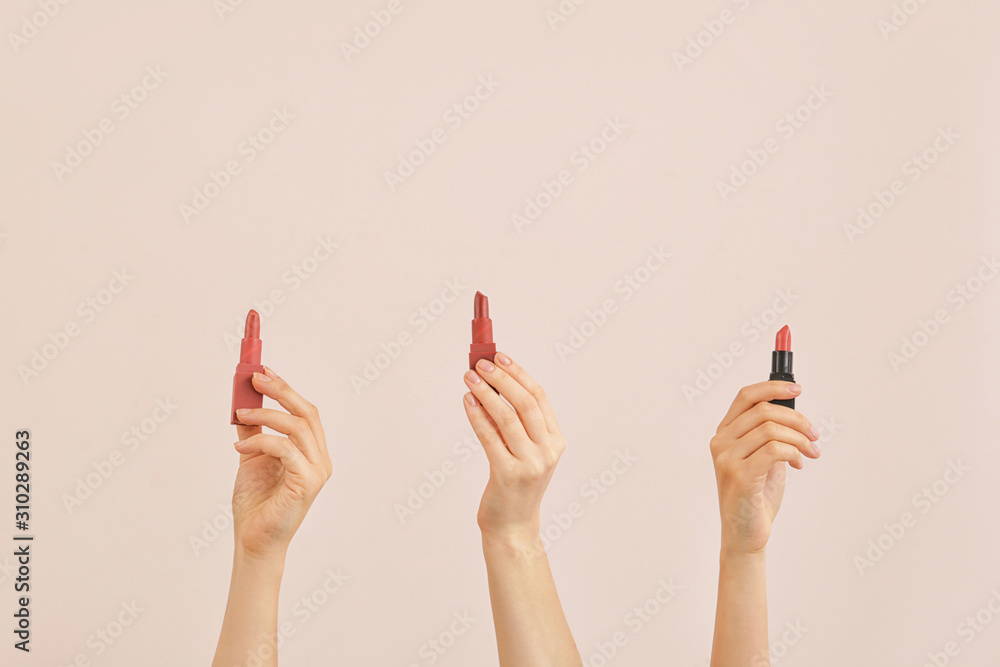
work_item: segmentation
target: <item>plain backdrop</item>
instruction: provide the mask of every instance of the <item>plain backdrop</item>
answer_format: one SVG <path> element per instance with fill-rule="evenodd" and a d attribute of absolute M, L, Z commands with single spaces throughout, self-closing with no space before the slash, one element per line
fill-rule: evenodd
<path fill-rule="evenodd" d="M 983 2 L 638 2 L 263 2 L 69 2 L 14 0 L 1 10 L 0 257 L 2 452 L 0 468 L 0 606 L 3 665 L 208 665 L 217 640 L 230 576 L 233 531 L 227 514 L 237 461 L 227 416 L 241 324 L 249 307 L 261 310 L 264 360 L 321 410 L 335 470 L 292 544 L 281 594 L 282 665 L 462 667 L 498 664 L 475 514 L 489 468 L 461 408 L 474 292 L 490 296 L 496 341 L 546 387 L 569 443 L 543 505 L 543 525 L 562 601 L 587 666 L 708 665 L 718 574 L 719 518 L 709 440 L 740 387 L 767 379 L 774 331 L 791 325 L 801 412 L 824 430 L 823 457 L 790 474 L 768 552 L 769 612 L 773 665 L 923 665 L 953 642 L 948 665 L 994 665 L 1000 647 L 1000 545 L 996 494 L 999 303 L 997 5 Z M 13 650 L 14 432 L 25 428 L 32 438 L 31 654 Z"/>

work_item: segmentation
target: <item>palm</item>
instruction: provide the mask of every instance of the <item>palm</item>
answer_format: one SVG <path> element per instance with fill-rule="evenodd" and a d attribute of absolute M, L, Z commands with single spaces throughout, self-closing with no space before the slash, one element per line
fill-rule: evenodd
<path fill-rule="evenodd" d="M 752 550 L 762 549 L 766 544 L 770 534 L 773 521 L 779 509 L 782 500 L 786 476 L 786 464 L 782 462 L 777 462 L 763 475 L 754 480 L 754 488 L 745 506 L 746 510 L 740 514 L 745 519 L 746 529 L 746 538 Z"/>
<path fill-rule="evenodd" d="M 294 505 L 295 499 L 302 493 L 289 486 L 284 467 L 279 460 L 269 456 L 241 457 L 234 489 L 233 504 L 236 529 L 247 549 L 252 550 L 277 542 L 289 529 L 288 519 L 296 513 L 289 511 Z"/>

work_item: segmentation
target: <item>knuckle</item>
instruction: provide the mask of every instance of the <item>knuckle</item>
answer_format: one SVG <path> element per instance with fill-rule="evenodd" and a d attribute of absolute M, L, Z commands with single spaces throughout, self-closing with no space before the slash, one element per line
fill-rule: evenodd
<path fill-rule="evenodd" d="M 535 482 L 541 479 L 545 475 L 547 467 L 545 464 L 539 461 L 530 461 L 524 465 L 523 469 L 522 476 L 526 481 Z"/>
<path fill-rule="evenodd" d="M 554 468 L 557 464 L 562 453 L 553 447 L 546 450 L 544 458 L 545 467 L 548 469 Z"/>
<path fill-rule="evenodd" d="M 279 447 L 283 456 L 289 457 L 293 456 L 296 450 L 295 445 L 287 438 L 281 438 L 279 443 Z"/>
<path fill-rule="evenodd" d="M 715 460 L 716 474 L 719 481 L 724 484 L 728 484 L 738 478 L 738 472 L 732 464 L 729 456 L 721 455 Z"/>
<path fill-rule="evenodd" d="M 297 436 L 302 437 L 306 436 L 312 431 L 307 420 L 301 417 L 296 417 L 293 427 L 293 431 Z"/>
<path fill-rule="evenodd" d="M 516 414 L 508 409 L 501 413 L 501 414 L 497 420 L 498 425 L 502 428 L 509 428 L 519 423 L 519 419 Z"/>
<path fill-rule="evenodd" d="M 519 402 L 518 409 L 521 413 L 533 415 L 540 412 L 539 406 L 536 400 L 529 395 L 523 400 Z"/>

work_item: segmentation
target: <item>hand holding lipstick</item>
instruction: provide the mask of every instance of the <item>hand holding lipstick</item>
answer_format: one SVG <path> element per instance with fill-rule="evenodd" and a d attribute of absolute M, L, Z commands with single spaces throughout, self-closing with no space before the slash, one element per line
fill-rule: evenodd
<path fill-rule="evenodd" d="M 769 664 L 765 564 L 765 549 L 774 519 L 781 505 L 786 477 L 786 462 L 798 469 L 803 468 L 802 455 L 817 459 L 820 450 L 813 444 L 819 435 L 806 418 L 788 405 L 801 391 L 801 387 L 787 379 L 777 379 L 741 388 L 710 445 L 716 471 L 722 527 L 722 542 L 717 609 L 711 661 L 712 667 Z"/>
<path fill-rule="evenodd" d="M 317 409 L 297 393 L 270 369 L 264 366 L 264 373 L 254 373 L 252 379 L 254 390 L 277 401 L 287 412 L 264 408 L 237 410 L 241 424 L 236 427 L 241 440 L 234 445 L 241 455 L 233 497 L 234 524 L 237 548 L 255 556 L 283 553 L 319 491 L 332 474 L 332 467 Z M 262 433 L 262 426 L 266 426 L 287 437 Z"/>
<path fill-rule="evenodd" d="M 803 469 L 802 457 L 819 458 L 819 448 L 812 443 L 818 439 L 818 433 L 801 413 L 782 405 L 777 405 L 768 401 L 794 398 L 802 391 L 799 385 L 783 381 L 767 381 L 741 388 L 710 444 L 716 472 L 722 521 L 723 548 L 745 553 L 763 551 L 769 537 L 772 523 L 782 502 L 786 473 L 785 462 L 797 469 Z"/>
<path fill-rule="evenodd" d="M 472 393 L 467 395 L 464 404 L 468 418 L 490 461 L 490 476 L 478 513 L 479 526 L 484 533 L 513 536 L 532 542 L 539 534 L 541 500 L 565 446 L 552 408 L 541 387 L 504 353 L 496 353 L 497 366 L 482 358 L 465 376 L 466 383 Z"/>
<path fill-rule="evenodd" d="M 248 654 L 257 654 L 277 633 L 278 598 L 287 548 L 313 501 L 331 474 L 332 467 L 317 409 L 297 393 L 269 368 L 261 367 L 264 372 L 252 372 L 249 389 L 239 389 L 239 374 L 234 395 L 234 419 L 238 415 L 237 433 L 241 440 L 234 445 L 241 455 L 233 496 L 235 548 L 230 591 L 213 667 L 244 664 Z M 287 410 L 239 407 L 238 399 L 249 392 L 270 397 Z M 266 657 L 256 663 L 262 667 L 277 667 L 277 652 L 271 650 Z M 285 436 L 261 433 L 264 425 Z"/>
<path fill-rule="evenodd" d="M 543 495 L 565 446 L 554 412 L 543 390 L 522 368 L 503 353 L 495 353 L 495 364 L 484 358 L 470 358 L 476 368 L 465 373 L 465 381 L 470 390 L 463 401 L 467 416 L 484 449 L 490 464 L 490 476 L 476 516 L 482 535 L 496 636 L 501 667 L 580 667 L 582 662 L 560 603 L 540 534 L 540 507 Z"/>

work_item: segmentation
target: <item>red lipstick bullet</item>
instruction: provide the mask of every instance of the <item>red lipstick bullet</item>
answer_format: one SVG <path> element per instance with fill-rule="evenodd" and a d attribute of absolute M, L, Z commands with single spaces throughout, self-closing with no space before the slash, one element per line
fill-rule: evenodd
<path fill-rule="evenodd" d="M 794 383 L 793 368 L 793 355 L 791 349 L 791 337 L 789 327 L 786 325 L 776 333 L 775 349 L 772 354 L 771 372 L 768 380 L 780 380 Z M 778 399 L 769 401 L 774 404 L 786 406 L 794 409 L 794 397 L 789 399 Z"/>
<path fill-rule="evenodd" d="M 492 322 L 489 316 L 489 307 L 488 298 L 478 291 L 475 296 L 474 309 L 474 318 L 472 322 L 472 342 L 469 355 L 470 369 L 474 369 L 479 359 L 486 359 L 492 362 L 496 353 L 496 346 L 493 340 Z"/>
<path fill-rule="evenodd" d="M 258 313 L 251 309 L 248 313 L 246 320 L 244 337 L 241 342 L 240 361 L 236 368 L 233 384 L 233 393 L 231 413 L 231 424 L 242 424 L 236 414 L 236 409 L 249 408 L 261 408 L 263 396 L 253 387 L 252 380 L 254 372 L 264 373 L 264 369 L 261 363 L 261 349 L 262 343 L 259 337 L 260 325 L 260 318 Z"/>

